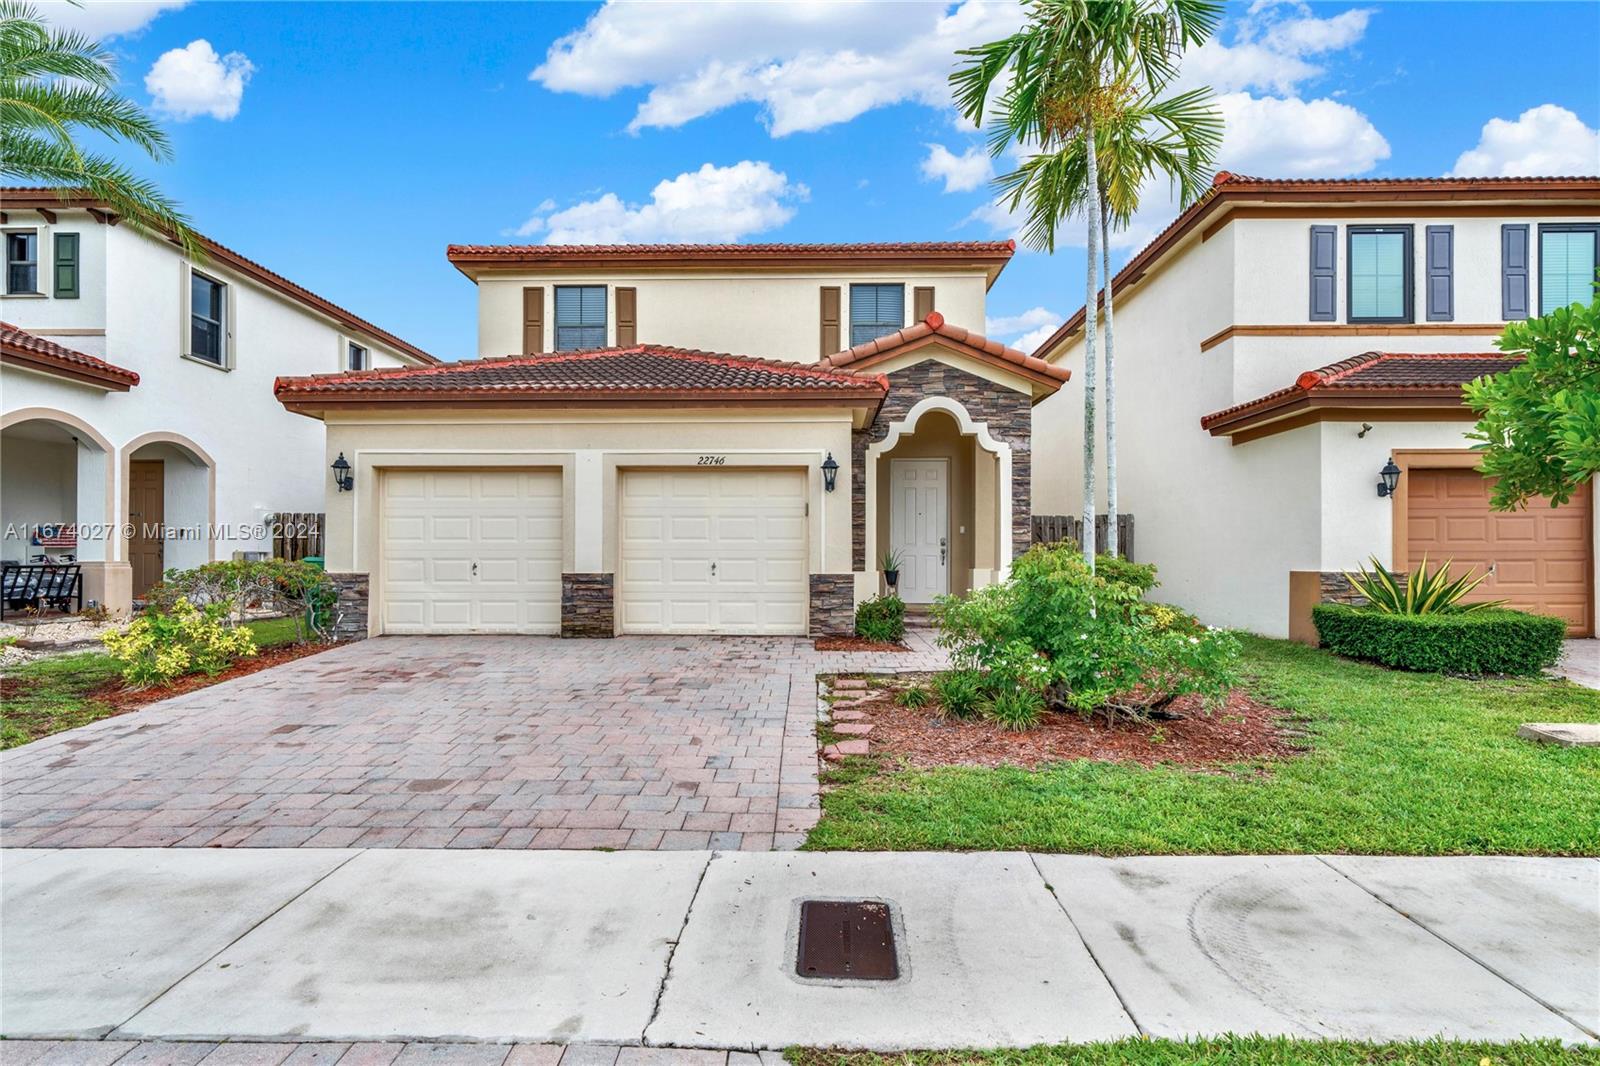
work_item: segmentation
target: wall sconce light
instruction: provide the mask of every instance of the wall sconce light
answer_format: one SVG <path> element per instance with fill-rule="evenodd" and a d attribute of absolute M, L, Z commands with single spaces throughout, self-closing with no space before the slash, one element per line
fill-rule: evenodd
<path fill-rule="evenodd" d="M 1395 492 L 1401 475 L 1401 470 L 1390 457 L 1380 472 L 1380 480 L 1377 484 L 1377 494 L 1380 498 L 1392 496 Z"/>
<path fill-rule="evenodd" d="M 334 475 L 334 481 L 338 491 L 353 491 L 354 480 L 351 466 L 341 451 L 331 467 Z"/>
<path fill-rule="evenodd" d="M 825 491 L 832 493 L 835 490 L 839 465 L 829 451 L 821 467 Z"/>

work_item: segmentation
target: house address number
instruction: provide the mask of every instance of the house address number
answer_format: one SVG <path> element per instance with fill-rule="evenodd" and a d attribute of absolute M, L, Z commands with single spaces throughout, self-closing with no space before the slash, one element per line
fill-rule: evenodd
<path fill-rule="evenodd" d="M 726 464 L 727 457 L 724 455 L 701 455 L 698 459 L 698 465 L 705 466 L 720 466 Z"/>

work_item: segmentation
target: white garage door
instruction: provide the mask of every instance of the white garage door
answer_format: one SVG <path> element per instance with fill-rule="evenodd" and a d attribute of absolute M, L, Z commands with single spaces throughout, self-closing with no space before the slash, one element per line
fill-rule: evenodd
<path fill-rule="evenodd" d="M 385 476 L 382 528 L 382 630 L 387 633 L 558 633 L 559 627 L 562 563 L 562 492 L 560 471 L 486 470 L 389 471 Z"/>
<path fill-rule="evenodd" d="M 806 479 L 803 471 L 725 470 L 636 471 L 623 474 L 621 497 L 620 629 L 630 633 L 805 634 L 809 594 L 806 540 Z"/>

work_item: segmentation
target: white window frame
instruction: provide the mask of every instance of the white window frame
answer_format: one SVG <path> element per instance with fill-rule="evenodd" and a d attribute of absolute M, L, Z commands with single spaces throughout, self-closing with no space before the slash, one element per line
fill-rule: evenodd
<path fill-rule="evenodd" d="M 371 348 L 352 337 L 341 337 L 341 371 L 370 370 L 373 366 Z M 352 350 L 357 350 L 361 353 L 362 366 L 351 366 Z"/>
<path fill-rule="evenodd" d="M 236 283 L 225 278 L 219 274 L 197 269 L 191 264 L 185 263 L 181 276 L 180 301 L 180 353 L 182 358 L 215 370 L 232 371 L 235 367 Z M 194 354 L 192 350 L 192 281 L 195 274 L 223 288 L 222 359 L 220 363 Z"/>
<path fill-rule="evenodd" d="M 28 291 L 10 291 L 10 270 L 11 262 L 8 257 L 9 248 L 2 250 L 7 256 L 4 263 L 5 273 L 4 295 L 8 298 L 45 298 L 48 294 L 40 285 L 42 278 L 42 250 L 48 242 L 48 230 L 44 227 L 33 226 L 7 227 L 2 231 L 6 238 L 14 234 L 29 234 L 33 236 L 35 251 L 34 264 L 35 289 Z"/>

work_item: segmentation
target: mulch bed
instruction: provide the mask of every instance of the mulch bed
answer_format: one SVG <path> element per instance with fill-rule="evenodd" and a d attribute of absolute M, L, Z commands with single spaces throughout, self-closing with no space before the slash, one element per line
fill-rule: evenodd
<path fill-rule="evenodd" d="M 331 649 L 335 644 L 307 643 L 278 645 L 260 650 L 256 656 L 238 660 L 229 668 L 215 675 L 195 674 L 180 677 L 165 685 L 136 690 L 126 688 L 119 679 L 89 693 L 89 698 L 112 706 L 119 712 L 130 711 L 149 704 L 250 674 Z"/>
<path fill-rule="evenodd" d="M 1016 733 L 982 720 L 963 721 L 943 718 L 934 703 L 912 710 L 895 705 L 889 694 L 850 709 L 863 712 L 862 721 L 874 727 L 868 737 L 872 751 L 921 770 L 944 766 L 1016 766 L 1027 768 L 1070 759 L 1143 764 L 1171 764 L 1202 767 L 1263 758 L 1285 758 L 1302 752 L 1291 723 L 1284 723 L 1285 711 L 1259 703 L 1237 689 L 1224 706 L 1207 713 L 1198 697 L 1183 697 L 1171 706 L 1184 717 L 1169 721 L 1108 725 L 1103 718 L 1086 718 L 1072 713 L 1047 713 L 1038 728 Z"/>
<path fill-rule="evenodd" d="M 836 636 L 815 638 L 815 649 L 819 651 L 874 652 L 909 652 L 909 648 L 903 644 L 874 641 L 858 637 L 849 637 Z"/>

